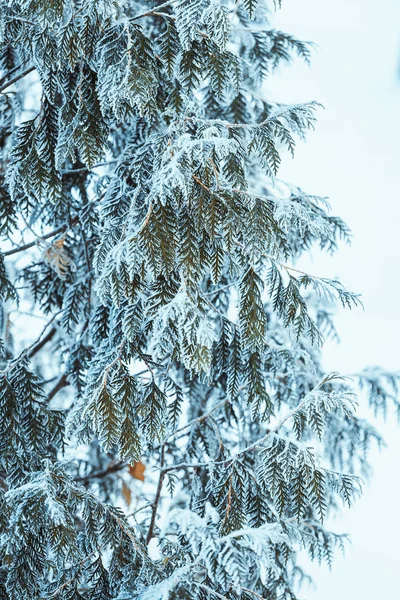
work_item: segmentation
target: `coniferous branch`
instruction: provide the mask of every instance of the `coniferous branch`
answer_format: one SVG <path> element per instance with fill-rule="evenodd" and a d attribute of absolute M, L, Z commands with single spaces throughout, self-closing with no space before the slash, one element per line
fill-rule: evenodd
<path fill-rule="evenodd" d="M 1 14 L 0 88 L 17 82 L 34 63 L 38 78 L 37 86 L 1 94 L 0 236 L 10 249 L 0 256 L 0 300 L 4 314 L 0 390 L 0 597 L 9 600 L 42 597 L 64 600 L 112 598 L 205 600 L 213 597 L 234 600 L 296 598 L 300 579 L 307 580 L 296 559 L 298 547 L 314 560 L 331 562 L 346 538 L 325 528 L 327 517 L 356 498 L 368 470 L 369 448 L 383 443 L 378 430 L 356 414 L 355 392 L 361 390 L 374 412 L 399 411 L 397 375 L 373 368 L 352 378 L 324 377 L 320 348 L 325 336 L 335 336 L 332 313 L 337 302 L 350 309 L 360 301 L 337 281 L 303 272 L 296 261 L 317 245 L 330 253 L 351 236 L 345 222 L 330 213 L 328 202 L 277 179 L 283 149 L 295 153 L 296 141 L 314 127 L 318 104 L 284 105 L 261 96 L 262 84 L 277 67 L 297 56 L 309 63 L 312 45 L 271 27 L 265 0 L 174 0 L 152 4 L 116 1 L 79 3 L 72 12 L 64 2 L 9 4 Z M 22 322 L 8 317 L 16 303 L 46 317 L 46 325 L 36 342 L 26 344 Z M 156 538 L 159 558 L 147 550 Z M 36 238 L 22 245 L 25 233 Z"/>

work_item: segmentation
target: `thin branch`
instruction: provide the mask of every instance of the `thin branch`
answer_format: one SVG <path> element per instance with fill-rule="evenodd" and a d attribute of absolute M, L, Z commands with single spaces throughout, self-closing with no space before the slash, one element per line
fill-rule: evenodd
<path fill-rule="evenodd" d="M 22 66 L 20 63 L 19 65 L 17 65 L 13 68 L 8 71 L 0 80 L 0 86 L 2 86 L 9 78 L 20 70 Z"/>
<path fill-rule="evenodd" d="M 70 224 L 66 224 L 57 228 L 54 230 L 44 235 L 39 238 L 41 240 L 45 240 L 55 236 L 56 235 L 64 232 L 74 225 L 79 222 L 79 217 L 77 216 L 71 220 Z M 33 247 L 37 244 L 37 240 L 28 243 L 17 247 L 3 253 L 3 256 L 9 256 L 26 250 Z"/>
<path fill-rule="evenodd" d="M 3 253 L 2 252 L 3 256 L 9 256 L 26 250 L 36 245 L 38 240 L 45 240 L 55 236 L 60 233 L 63 233 L 69 229 L 73 227 L 78 223 L 80 219 L 80 215 L 78 214 L 71 219 L 69 223 L 61 226 L 48 233 L 41 236 L 38 239 L 23 245 L 17 247 Z M 104 197 L 104 193 L 98 197 L 92 200 L 83 207 L 86 209 L 88 205 L 97 203 L 99 201 Z"/>
<path fill-rule="evenodd" d="M 89 317 L 90 319 L 92 305 L 91 301 L 92 295 L 92 270 L 90 258 L 89 253 L 87 240 L 84 229 L 82 226 L 80 228 L 84 251 L 86 263 L 88 271 L 87 275 L 88 277 L 88 309 Z"/>
<path fill-rule="evenodd" d="M 64 311 L 60 310 L 52 316 L 52 318 L 46 323 L 37 339 L 29 346 L 20 353 L 17 358 L 13 359 L 8 366 L 3 372 L 3 374 L 13 369 L 18 363 L 22 357 L 26 355 L 29 357 L 32 350 L 40 344 L 42 343 L 42 338 L 47 330 L 54 321 L 54 320 Z"/>
<path fill-rule="evenodd" d="M 322 277 L 314 275 L 287 265 L 279 261 L 275 258 L 269 254 L 261 253 L 261 256 L 269 260 L 284 269 L 288 274 L 291 271 L 315 280 L 326 281 Z M 246 248 L 241 242 L 235 241 L 234 243 L 238 246 L 245 252 L 247 252 Z"/>
<path fill-rule="evenodd" d="M 131 513 L 128 514 L 127 513 L 126 518 L 134 517 L 135 515 L 143 510 L 154 507 L 153 506 L 153 503 L 148 503 L 140 507 Z"/>
<path fill-rule="evenodd" d="M 57 331 L 57 327 L 54 326 L 47 334 L 45 337 L 44 337 L 30 349 L 27 353 L 28 357 L 31 358 L 36 354 L 43 348 L 45 344 L 52 340 Z"/>
<path fill-rule="evenodd" d="M 161 496 L 164 478 L 167 471 L 163 468 L 160 472 L 157 487 L 156 493 L 154 501 L 152 505 L 152 511 L 150 523 L 146 541 L 148 545 L 153 537 L 154 530 L 157 513 L 158 506 Z M 164 462 L 164 458 L 165 446 L 163 443 L 161 450 L 160 465 L 162 469 Z"/>
<path fill-rule="evenodd" d="M 211 194 L 213 193 L 211 189 L 202 182 L 197 176 L 193 175 L 192 176 L 193 180 L 197 183 L 204 189 L 209 193 Z"/>
<path fill-rule="evenodd" d="M 192 581 L 193 584 L 203 589 L 220 600 L 228 600 L 227 596 L 222 595 L 217 592 L 207 585 L 205 584 L 199 583 L 195 581 Z"/>
<path fill-rule="evenodd" d="M 233 489 L 232 484 L 233 476 L 233 472 L 231 472 L 229 479 L 229 488 L 227 498 L 227 502 L 225 510 L 225 515 L 224 519 L 222 523 L 222 527 L 224 527 L 226 522 L 228 521 L 232 505 L 232 493 Z"/>
<path fill-rule="evenodd" d="M 144 13 L 143 13 L 131 18 L 130 21 L 134 21 L 148 16 L 161 16 L 172 17 L 166 13 L 160 13 L 158 12 L 160 9 L 169 7 L 172 4 L 171 0 L 167 0 L 169 1 L 163 3 Z"/>
<path fill-rule="evenodd" d="M 58 392 L 65 387 L 69 386 L 70 385 L 66 373 L 63 373 L 60 377 L 55 385 L 50 391 L 47 395 L 48 401 L 51 401 Z M 89 319 L 86 319 L 81 331 L 80 336 L 81 340 L 89 325 Z"/>
<path fill-rule="evenodd" d="M 86 167 L 81 167 L 74 169 L 70 169 L 60 170 L 63 175 L 72 173 L 89 172 L 93 170 L 94 169 L 110 165 L 115 163 L 119 160 L 118 159 L 115 159 L 111 160 L 98 163 L 94 165 L 90 168 L 85 166 Z"/>
<path fill-rule="evenodd" d="M 233 460 L 234 459 L 227 459 L 223 461 L 213 461 L 211 460 L 206 462 L 198 463 L 185 463 L 185 462 L 169 466 L 164 468 L 160 473 L 166 474 L 167 473 L 175 470 L 186 469 L 193 469 L 205 467 L 209 467 L 211 465 L 217 465 L 224 464 Z"/>
<path fill-rule="evenodd" d="M 208 159 L 212 166 L 214 173 L 214 174 L 216 181 L 217 186 L 217 190 L 219 190 L 220 187 L 219 182 L 219 177 L 217 168 L 213 160 L 209 157 Z"/>
<path fill-rule="evenodd" d="M 293 267 L 286 265 L 285 264 L 278 261 L 273 257 L 269 255 L 265 254 L 264 256 L 277 264 L 282 268 L 289 272 L 291 271 L 310 278 L 313 279 L 319 280 L 323 280 L 323 278 L 319 276 L 313 275 Z"/>
<path fill-rule="evenodd" d="M 258 599 L 261 600 L 265 600 L 265 598 L 264 598 L 252 590 L 248 589 L 249 588 L 242 587 L 242 590 L 253 595 Z"/>
<path fill-rule="evenodd" d="M 107 366 L 104 371 L 104 374 L 102 380 L 102 387 L 104 388 L 107 384 L 109 372 L 116 363 L 120 363 L 120 365 L 122 361 L 121 356 L 126 340 L 124 339 L 120 345 L 118 349 L 118 354 Z"/>
<path fill-rule="evenodd" d="M 31 66 L 23 71 L 22 72 L 0 86 L 0 93 L 7 89 L 9 87 L 23 78 L 37 68 L 35 66 Z"/>
<path fill-rule="evenodd" d="M 208 467 L 211 465 L 221 465 L 230 462 L 232 463 L 244 454 L 251 451 L 263 448 L 262 444 L 268 439 L 268 437 L 275 433 L 291 418 L 298 412 L 302 410 L 307 403 L 311 394 L 319 389 L 327 380 L 326 376 L 309 392 L 305 396 L 301 402 L 293 409 L 288 412 L 275 426 L 267 430 L 266 434 L 247 447 L 233 455 L 231 458 L 220 461 L 209 460 L 208 462 L 191 464 L 189 463 L 182 463 L 165 468 L 161 471 L 165 474 L 170 471 L 181 469 L 192 469 L 204 467 Z"/>
<path fill-rule="evenodd" d="M 113 473 L 120 471 L 126 467 L 128 463 L 124 461 L 120 461 L 109 465 L 105 470 L 90 473 L 87 475 L 74 478 L 74 481 L 79 482 L 87 482 L 93 479 L 101 479 Z"/>
<path fill-rule="evenodd" d="M 13 20 L 19 21 L 26 24 L 33 26 L 34 26 L 37 24 L 27 19 L 26 18 L 14 15 L 13 14 L 10 20 L 10 21 Z"/>
<path fill-rule="evenodd" d="M 69 585 L 77 580 L 76 579 L 76 574 L 75 572 L 74 576 L 66 581 L 61 585 L 49 596 L 48 595 L 48 600 L 52 600 L 51 599 L 56 597 L 59 593 Z M 95 548 L 97 549 L 94 550 L 85 557 L 80 561 L 74 565 L 74 569 L 81 566 L 82 565 L 88 560 L 92 558 L 96 553 L 96 552 L 100 552 L 100 549 Z"/>
<path fill-rule="evenodd" d="M 228 403 L 230 403 L 230 399 L 226 399 L 216 404 L 208 413 L 207 413 L 199 417 L 192 420 L 185 425 L 177 429 L 168 435 L 165 439 L 165 441 L 172 437 L 188 428 L 197 423 L 200 423 L 210 417 L 215 411 L 224 406 Z"/>
<path fill-rule="evenodd" d="M 57 376 L 54 376 L 49 379 L 42 381 L 42 384 L 45 385 L 52 383 L 57 380 Z"/>
<path fill-rule="evenodd" d="M 61 169 L 59 172 L 63 175 L 73 174 L 76 173 L 91 172 L 95 169 L 113 164 L 119 161 L 117 160 L 119 159 L 115 159 L 111 160 L 98 163 L 89 168 L 89 167 L 84 166 L 84 167 L 75 168 L 71 169 Z M 4 171 L 2 171 L 1 174 L 4 175 Z"/>
<path fill-rule="evenodd" d="M 66 374 L 64 373 L 60 377 L 55 385 L 50 391 L 47 395 L 48 401 L 52 400 L 54 397 L 60 390 L 69 385 Z"/>
<path fill-rule="evenodd" d="M 16 363 L 20 357 L 26 353 L 29 357 L 31 352 L 31 351 L 35 349 L 39 344 L 41 344 L 44 338 L 42 340 L 42 337 L 48 328 L 63 311 L 59 309 L 46 324 L 43 328 L 39 336 L 36 341 L 24 350 L 16 360 Z"/>
<path fill-rule="evenodd" d="M 14 309 L 9 311 L 9 315 L 15 314 L 19 315 L 23 315 L 27 316 L 31 318 L 35 318 L 37 319 L 46 321 L 47 320 L 45 316 L 37 314 L 32 313 L 32 312 L 20 310 L 18 309 Z"/>
<path fill-rule="evenodd" d="M 204 296 L 215 296 L 224 291 L 233 287 L 237 285 L 236 281 L 232 283 L 228 284 L 216 289 L 216 290 L 205 293 Z"/>

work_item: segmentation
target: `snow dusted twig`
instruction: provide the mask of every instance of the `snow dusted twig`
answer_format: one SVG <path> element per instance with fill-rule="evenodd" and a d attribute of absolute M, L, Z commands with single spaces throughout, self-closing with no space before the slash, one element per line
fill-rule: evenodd
<path fill-rule="evenodd" d="M 159 10 L 170 6 L 173 4 L 170 0 L 168 1 L 163 3 L 144 13 L 142 13 L 131 18 L 130 21 L 134 21 L 149 16 L 159 16 L 172 17 L 166 13 L 160 13 Z"/>
<path fill-rule="evenodd" d="M 217 410 L 222 407 L 231 402 L 228 398 L 218 403 L 208 412 L 192 420 L 188 423 L 172 432 L 165 438 L 165 441 L 179 433 L 193 426 L 194 424 L 202 422 L 208 418 Z"/>

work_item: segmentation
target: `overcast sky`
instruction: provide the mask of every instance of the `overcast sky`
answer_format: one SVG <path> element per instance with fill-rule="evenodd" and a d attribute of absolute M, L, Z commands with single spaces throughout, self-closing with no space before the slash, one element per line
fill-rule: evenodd
<path fill-rule="evenodd" d="M 336 320 L 342 340 L 339 346 L 329 345 L 324 352 L 326 369 L 351 373 L 373 364 L 400 371 L 400 267 L 400 151 L 400 0 L 282 0 L 283 7 L 274 18 L 274 27 L 291 33 L 302 39 L 315 41 L 319 46 L 310 69 L 299 62 L 284 69 L 267 84 L 268 96 L 286 103 L 319 100 L 326 109 L 320 112 L 316 131 L 310 135 L 306 144 L 299 144 L 296 159 L 284 161 L 280 177 L 301 186 L 305 191 L 329 197 L 334 212 L 346 220 L 355 235 L 351 248 L 343 246 L 335 258 L 316 256 L 304 262 L 314 274 L 339 278 L 351 290 L 362 293 L 365 311 L 341 312 Z M 400 482 L 400 431 L 392 416 L 387 424 L 378 423 L 388 443 L 388 449 L 373 455 L 374 476 L 360 501 L 335 522 L 335 530 L 350 532 L 353 541 L 344 559 L 338 555 L 331 574 L 327 568 L 311 568 L 318 590 L 303 590 L 305 600 L 371 600 L 399 598 Z"/>

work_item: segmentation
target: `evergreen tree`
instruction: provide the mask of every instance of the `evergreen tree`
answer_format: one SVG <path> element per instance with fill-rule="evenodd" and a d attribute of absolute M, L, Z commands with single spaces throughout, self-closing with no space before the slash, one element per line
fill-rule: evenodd
<path fill-rule="evenodd" d="M 330 253 L 350 234 L 343 220 L 330 214 L 326 201 L 276 179 L 282 150 L 293 154 L 296 136 L 302 138 L 313 125 L 318 104 L 289 105 L 270 103 L 262 94 L 262 83 L 277 66 L 297 55 L 309 62 L 311 47 L 268 24 L 272 1 L 236 0 L 1 0 L 1 99 L 0 229 L 3 250 L 0 266 L 2 338 L 0 409 L 0 599 L 9 600 L 296 599 L 299 582 L 306 577 L 296 559 L 303 547 L 314 560 L 331 562 L 335 548 L 343 546 L 345 537 L 330 531 L 323 522 L 343 502 L 350 505 L 368 471 L 368 450 L 382 439 L 372 425 L 354 413 L 357 388 L 362 387 L 376 413 L 396 404 L 396 376 L 374 368 L 350 379 L 322 371 L 320 350 L 324 337 L 335 336 L 331 305 L 356 306 L 360 299 L 336 281 L 304 273 L 292 266 L 301 254 L 318 245 Z M 39 316 L 46 321 L 36 340 L 28 342 Z"/>

